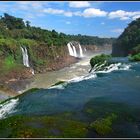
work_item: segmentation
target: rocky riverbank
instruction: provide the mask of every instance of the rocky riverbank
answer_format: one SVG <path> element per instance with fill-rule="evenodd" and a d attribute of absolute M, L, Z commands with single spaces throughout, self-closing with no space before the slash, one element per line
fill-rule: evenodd
<path fill-rule="evenodd" d="M 22 90 L 26 88 L 26 85 L 30 84 L 32 82 L 31 78 L 35 75 L 32 74 L 32 70 L 30 68 L 22 67 L 23 68 L 15 69 L 14 69 L 5 74 L 1 74 L 0 83 L 0 101 L 8 98 L 17 95 L 22 92 Z M 40 73 L 45 73 L 49 71 L 54 71 L 59 70 L 72 64 L 78 62 L 78 59 L 68 55 L 66 56 L 58 59 L 52 63 L 49 64 L 48 67 L 37 69 L 35 69 L 35 74 Z"/>

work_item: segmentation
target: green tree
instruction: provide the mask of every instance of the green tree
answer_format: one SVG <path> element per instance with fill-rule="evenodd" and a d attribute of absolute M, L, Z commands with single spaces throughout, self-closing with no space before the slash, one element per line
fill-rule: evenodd
<path fill-rule="evenodd" d="M 30 26 L 30 21 L 26 21 L 26 27 L 29 28 Z"/>
<path fill-rule="evenodd" d="M 21 29 L 25 27 L 25 23 L 24 25 L 23 19 L 19 18 L 17 18 L 6 13 L 4 13 L 4 17 L 1 18 L 1 20 L 4 24 L 5 22 L 5 24 L 8 29 Z"/>

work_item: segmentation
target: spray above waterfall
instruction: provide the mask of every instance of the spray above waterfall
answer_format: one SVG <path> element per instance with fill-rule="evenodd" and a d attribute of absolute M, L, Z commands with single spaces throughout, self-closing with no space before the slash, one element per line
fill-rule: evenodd
<path fill-rule="evenodd" d="M 69 55 L 76 57 L 82 57 L 80 58 L 84 57 L 82 48 L 80 44 L 77 42 L 76 44 L 78 45 L 73 44 L 75 43 L 69 42 L 67 45 L 69 53 Z M 79 51 L 79 55 L 78 53 Z"/>

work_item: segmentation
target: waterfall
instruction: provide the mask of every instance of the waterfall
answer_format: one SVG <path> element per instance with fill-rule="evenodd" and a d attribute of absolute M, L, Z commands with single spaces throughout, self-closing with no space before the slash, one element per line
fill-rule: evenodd
<path fill-rule="evenodd" d="M 21 47 L 23 58 L 23 63 L 26 67 L 30 67 L 29 64 L 29 60 L 27 51 L 26 47 Z"/>
<path fill-rule="evenodd" d="M 75 46 L 71 43 L 71 42 L 67 44 L 69 52 L 69 55 L 76 57 L 77 57 L 77 54 Z"/>
<path fill-rule="evenodd" d="M 73 48 L 73 53 L 76 58 L 77 56 L 77 54 L 75 46 L 71 43 L 71 44 Z"/>
<path fill-rule="evenodd" d="M 23 61 L 24 66 L 29 67 L 30 67 L 29 63 L 29 59 L 27 50 L 25 46 L 24 47 L 20 47 L 22 51 Z M 34 76 L 34 70 L 35 69 L 31 68 L 31 71 Z"/>
<path fill-rule="evenodd" d="M 67 47 L 68 45 L 69 55 L 74 56 L 73 50 L 70 43 L 69 44 L 68 42 Z"/>
<path fill-rule="evenodd" d="M 78 43 L 79 48 L 80 52 L 80 57 L 83 57 L 83 51 L 81 45 Z"/>
<path fill-rule="evenodd" d="M 76 52 L 76 47 L 71 43 L 73 42 L 69 42 L 67 45 L 69 53 L 69 55 L 76 57 L 78 57 L 77 50 Z M 79 50 L 80 54 L 79 57 L 84 57 L 82 48 L 80 44 L 78 42 Z"/>

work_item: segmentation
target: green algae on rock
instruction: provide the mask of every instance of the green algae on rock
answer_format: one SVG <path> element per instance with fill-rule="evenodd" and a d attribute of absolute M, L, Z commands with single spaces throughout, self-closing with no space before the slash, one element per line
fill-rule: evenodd
<path fill-rule="evenodd" d="M 105 135 L 112 132 L 113 131 L 112 128 L 112 123 L 117 119 L 117 115 L 113 113 L 112 114 L 104 118 L 98 119 L 90 124 L 90 127 L 94 129 L 99 135 Z"/>
<path fill-rule="evenodd" d="M 28 116 L 24 116 L 18 115 L 20 116 L 15 116 L 2 120 L 0 120 L 0 137 L 20 138 L 32 138 L 36 137 L 53 138 L 57 138 L 62 137 L 60 138 L 65 138 L 74 137 L 72 138 L 86 137 L 87 131 L 87 125 L 84 123 L 78 121 L 63 119 L 60 117 L 54 116 L 56 117 L 50 116 L 45 116 L 37 117 L 39 116 L 32 117 Z"/>

